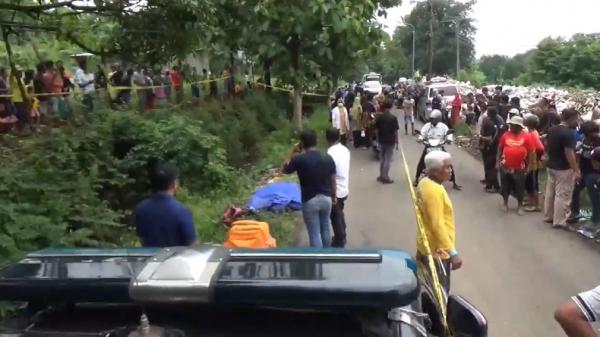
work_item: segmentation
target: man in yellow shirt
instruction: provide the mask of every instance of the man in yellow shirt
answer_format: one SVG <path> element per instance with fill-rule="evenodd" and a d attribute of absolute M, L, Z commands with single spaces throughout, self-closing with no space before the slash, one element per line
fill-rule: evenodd
<path fill-rule="evenodd" d="M 451 155 L 443 151 L 432 151 L 426 155 L 424 159 L 427 176 L 420 181 L 417 188 L 417 201 L 427 240 L 419 233 L 417 239 L 417 258 L 426 264 L 428 255 L 433 255 L 439 279 L 443 287 L 448 291 L 450 287 L 450 271 L 458 269 L 462 266 L 462 261 L 455 248 L 455 230 L 454 215 L 452 203 L 445 189 L 442 184 L 450 179 L 452 172 Z"/>

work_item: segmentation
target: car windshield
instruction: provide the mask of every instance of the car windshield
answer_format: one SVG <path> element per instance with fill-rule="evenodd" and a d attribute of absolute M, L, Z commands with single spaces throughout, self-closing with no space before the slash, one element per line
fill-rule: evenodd
<path fill-rule="evenodd" d="M 430 92 L 430 97 L 433 97 L 434 93 L 434 90 L 439 93 L 442 91 L 444 91 L 444 96 L 455 96 L 458 91 L 456 86 L 446 86 L 442 87 L 434 87 Z"/>
<path fill-rule="evenodd" d="M 374 81 L 380 82 L 381 81 L 381 77 L 376 75 L 370 75 L 365 77 L 365 82 Z"/>

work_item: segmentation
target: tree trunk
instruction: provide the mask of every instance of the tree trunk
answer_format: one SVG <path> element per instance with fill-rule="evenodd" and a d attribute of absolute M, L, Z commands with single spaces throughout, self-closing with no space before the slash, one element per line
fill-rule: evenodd
<path fill-rule="evenodd" d="M 302 78 L 300 71 L 300 40 L 298 34 L 293 34 L 288 45 L 288 49 L 290 53 L 290 57 L 293 79 L 294 83 L 293 84 L 294 89 L 293 94 L 293 124 L 296 129 L 301 130 L 302 128 L 302 91 L 303 87 Z"/>
<path fill-rule="evenodd" d="M 295 88 L 293 94 L 293 125 L 297 130 L 301 130 L 303 122 L 302 121 L 302 89 L 300 88 Z"/>

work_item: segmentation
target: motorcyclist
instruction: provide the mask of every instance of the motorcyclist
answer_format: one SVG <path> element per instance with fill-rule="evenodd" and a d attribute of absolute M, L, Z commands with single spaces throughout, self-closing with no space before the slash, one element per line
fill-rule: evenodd
<path fill-rule="evenodd" d="M 442 118 L 442 112 L 437 109 L 433 109 L 430 115 L 430 122 L 426 123 L 421 129 L 419 138 L 420 140 L 429 139 L 429 140 L 434 139 L 443 142 L 448 136 L 450 141 L 452 141 L 452 136 L 447 134 L 449 129 L 447 125 L 441 122 Z M 413 184 L 417 186 L 419 179 L 422 174 L 425 167 L 424 160 L 425 156 L 427 153 L 427 146 L 423 150 L 423 151 L 417 166 L 416 175 Z M 456 183 L 455 173 L 453 168 L 450 181 L 453 183 L 453 189 L 461 191 L 462 187 Z"/>

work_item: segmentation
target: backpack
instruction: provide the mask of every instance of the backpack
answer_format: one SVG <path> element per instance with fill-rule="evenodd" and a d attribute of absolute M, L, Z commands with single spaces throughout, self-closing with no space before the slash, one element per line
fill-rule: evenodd
<path fill-rule="evenodd" d="M 268 223 L 251 220 L 240 220 L 232 223 L 225 240 L 224 245 L 227 248 L 251 248 L 255 249 L 268 248 L 276 248 L 276 240 L 271 236 Z"/>

